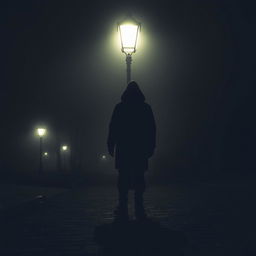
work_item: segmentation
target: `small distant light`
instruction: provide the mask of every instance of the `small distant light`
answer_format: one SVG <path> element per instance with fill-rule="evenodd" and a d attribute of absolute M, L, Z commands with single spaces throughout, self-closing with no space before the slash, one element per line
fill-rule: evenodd
<path fill-rule="evenodd" d="M 67 145 L 63 145 L 62 148 L 63 151 L 67 151 L 68 148 Z"/>
<path fill-rule="evenodd" d="M 102 159 L 105 160 L 106 159 L 106 155 L 102 155 Z"/>
<path fill-rule="evenodd" d="M 44 152 L 44 156 L 48 156 L 48 152 Z"/>

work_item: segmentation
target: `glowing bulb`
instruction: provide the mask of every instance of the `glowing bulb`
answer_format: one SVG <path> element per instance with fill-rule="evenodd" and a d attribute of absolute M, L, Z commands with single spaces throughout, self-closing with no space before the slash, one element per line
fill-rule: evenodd
<path fill-rule="evenodd" d="M 40 137 L 43 137 L 45 135 L 46 131 L 47 130 L 43 128 L 39 128 L 38 127 L 37 132 Z"/>
<path fill-rule="evenodd" d="M 66 151 L 68 149 L 67 145 L 63 145 L 62 148 L 63 151 Z"/>
<path fill-rule="evenodd" d="M 48 152 L 44 152 L 44 156 L 48 156 Z"/>
<path fill-rule="evenodd" d="M 102 155 L 102 159 L 105 160 L 106 159 L 106 155 Z"/>
<path fill-rule="evenodd" d="M 122 51 L 123 52 L 127 54 L 131 54 L 135 52 L 137 43 L 139 28 L 140 28 L 140 24 L 134 21 L 130 22 L 126 22 L 118 25 L 120 34 L 120 36 Z"/>

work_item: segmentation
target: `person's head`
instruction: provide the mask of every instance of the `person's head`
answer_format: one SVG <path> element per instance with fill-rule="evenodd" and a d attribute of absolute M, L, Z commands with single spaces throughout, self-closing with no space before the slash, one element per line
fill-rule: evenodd
<path fill-rule="evenodd" d="M 122 95 L 121 100 L 124 102 L 143 102 L 145 101 L 145 97 L 140 89 L 138 85 L 135 81 L 130 81 L 132 82 L 129 82 L 126 89 Z"/>

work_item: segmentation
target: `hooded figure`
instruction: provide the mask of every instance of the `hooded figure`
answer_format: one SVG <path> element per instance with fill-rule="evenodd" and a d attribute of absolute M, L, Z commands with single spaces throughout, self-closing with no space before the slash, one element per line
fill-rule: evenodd
<path fill-rule="evenodd" d="M 115 157 L 115 166 L 119 173 L 118 183 L 119 195 L 119 205 L 117 211 L 117 215 L 128 216 L 127 209 L 127 205 L 128 189 L 135 189 L 135 213 L 137 218 L 144 218 L 145 216 L 142 196 L 145 189 L 144 173 L 148 168 L 148 159 L 153 155 L 155 147 L 156 127 L 154 117 L 150 106 L 145 102 L 145 98 L 136 82 L 132 81 L 128 85 L 121 98 L 121 103 L 117 104 L 113 112 L 109 127 L 108 143 L 108 150 L 110 155 Z"/>

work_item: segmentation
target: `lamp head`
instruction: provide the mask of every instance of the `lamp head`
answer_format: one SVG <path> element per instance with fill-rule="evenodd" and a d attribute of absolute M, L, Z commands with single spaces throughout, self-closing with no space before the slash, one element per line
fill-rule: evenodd
<path fill-rule="evenodd" d="M 44 128 L 39 128 L 38 127 L 37 132 L 39 136 L 39 137 L 43 137 L 46 133 L 46 129 Z"/>
<path fill-rule="evenodd" d="M 67 151 L 68 148 L 67 145 L 63 145 L 62 148 L 63 151 Z"/>
<path fill-rule="evenodd" d="M 127 55 L 131 55 L 131 54 L 136 52 L 137 43 L 138 37 L 139 32 L 141 28 L 141 24 L 138 22 L 133 18 L 132 18 L 129 17 L 122 21 L 123 22 L 118 23 L 118 28 L 120 35 L 121 47 L 121 51 L 125 53 Z"/>

